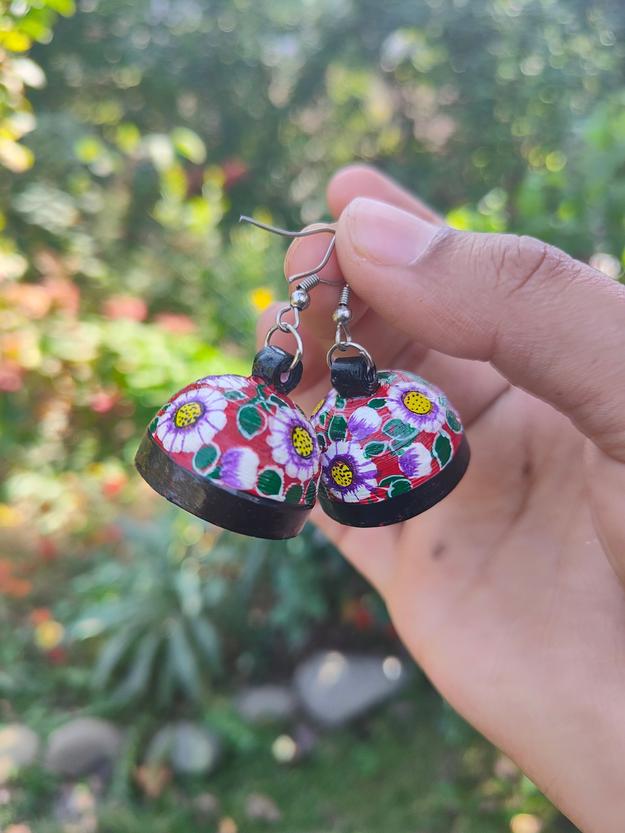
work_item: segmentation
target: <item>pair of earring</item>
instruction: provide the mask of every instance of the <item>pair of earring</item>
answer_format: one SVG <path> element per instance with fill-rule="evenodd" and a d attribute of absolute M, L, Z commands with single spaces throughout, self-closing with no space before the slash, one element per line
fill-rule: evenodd
<path fill-rule="evenodd" d="M 327 355 L 332 388 L 308 418 L 288 396 L 302 378 L 303 343 L 298 331 L 301 313 L 310 306 L 310 293 L 319 283 L 333 284 L 316 274 L 327 264 L 335 247 L 335 229 L 326 225 L 291 233 L 243 216 L 243 220 L 272 232 L 293 238 L 322 233 L 331 234 L 330 244 L 319 265 L 288 278 L 293 289 L 288 305 L 279 310 L 247 377 L 229 374 L 203 377 L 180 390 L 157 412 L 147 429 L 135 457 L 136 468 L 149 485 L 169 501 L 211 523 L 246 535 L 274 539 L 291 538 L 300 532 L 318 496 L 324 512 L 340 523 L 361 528 L 399 523 L 432 507 L 452 491 L 467 470 L 470 452 L 458 414 L 441 391 L 417 375 L 401 370 L 378 371 L 369 352 L 350 337 L 349 286 L 344 286 L 332 318 L 336 324 L 335 340 Z M 277 332 L 287 333 L 295 340 L 295 353 L 290 353 L 270 343 Z M 338 356 L 353 350 L 357 355 Z"/>

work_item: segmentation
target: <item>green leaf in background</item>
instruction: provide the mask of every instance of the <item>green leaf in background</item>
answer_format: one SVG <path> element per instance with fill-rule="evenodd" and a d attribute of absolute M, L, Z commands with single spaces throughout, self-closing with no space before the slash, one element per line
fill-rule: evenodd
<path fill-rule="evenodd" d="M 199 666 L 191 646 L 188 635 L 181 621 L 175 619 L 168 624 L 168 637 L 171 647 L 171 655 L 174 675 L 187 696 L 194 700 L 199 700 L 201 693 L 201 683 Z"/>

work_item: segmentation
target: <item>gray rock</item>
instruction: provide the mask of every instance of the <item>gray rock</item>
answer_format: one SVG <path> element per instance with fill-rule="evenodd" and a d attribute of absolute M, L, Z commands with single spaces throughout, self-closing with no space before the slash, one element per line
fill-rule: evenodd
<path fill-rule="evenodd" d="M 45 757 L 45 765 L 48 770 L 56 774 L 76 778 L 103 770 L 109 770 L 120 752 L 122 741 L 122 734 L 114 725 L 107 721 L 91 717 L 82 717 L 70 721 L 53 732 L 49 737 Z"/>
<path fill-rule="evenodd" d="M 0 785 L 21 769 L 34 763 L 39 753 L 40 741 L 36 733 L 28 727 L 22 724 L 14 723 L 0 727 Z"/>
<path fill-rule="evenodd" d="M 219 814 L 221 807 L 218 797 L 212 793 L 208 792 L 203 792 L 194 797 L 192 804 L 193 808 L 200 817 L 205 818 L 216 818 Z"/>
<path fill-rule="evenodd" d="M 409 675 L 405 663 L 395 657 L 377 657 L 366 655 L 346 654 L 335 651 L 315 653 L 296 668 L 294 678 L 295 689 L 306 712 L 320 724 L 330 727 L 343 725 L 367 712 L 371 708 L 389 698 L 401 689 Z"/>
<path fill-rule="evenodd" d="M 218 736 L 199 725 L 186 721 L 181 721 L 163 726 L 152 739 L 146 753 L 146 759 L 147 763 L 168 762 L 176 774 L 187 775 L 208 774 L 214 770 L 221 755 L 221 743 Z"/>
<path fill-rule="evenodd" d="M 56 818 L 61 824 L 67 833 L 96 833 L 97 827 L 97 805 L 95 795 L 87 784 L 75 784 L 62 786 L 54 808 Z"/>
<path fill-rule="evenodd" d="M 249 722 L 255 724 L 284 721 L 292 717 L 296 707 L 296 700 L 293 692 L 290 687 L 272 684 L 247 688 L 241 691 L 235 698 L 235 706 L 240 715 Z"/>
<path fill-rule="evenodd" d="M 282 818 L 282 814 L 278 806 L 269 796 L 259 793 L 253 793 L 247 796 L 245 804 L 245 812 L 248 819 L 252 821 L 259 821 L 273 823 L 279 822 Z"/>

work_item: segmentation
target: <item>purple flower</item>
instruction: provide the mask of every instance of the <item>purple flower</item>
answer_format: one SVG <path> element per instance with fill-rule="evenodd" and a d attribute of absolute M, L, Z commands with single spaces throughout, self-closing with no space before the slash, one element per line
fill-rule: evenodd
<path fill-rule="evenodd" d="M 430 451 L 421 443 L 416 442 L 410 445 L 404 453 L 398 459 L 399 466 L 402 472 L 410 478 L 417 478 L 425 476 L 431 472 L 432 462 L 432 457 Z"/>
<path fill-rule="evenodd" d="M 218 480 L 231 488 L 243 490 L 253 488 L 255 484 L 259 462 L 258 455 L 252 449 L 245 447 L 235 447 L 227 450 L 222 456 L 220 463 L 220 471 Z"/>
<path fill-rule="evenodd" d="M 416 377 L 413 381 L 407 381 L 391 385 L 388 392 L 387 405 L 393 417 L 397 418 L 419 430 L 434 433 L 445 423 L 446 411 L 442 403 L 444 400 L 437 390 Z"/>
<path fill-rule="evenodd" d="M 269 435 L 266 442 L 272 449 L 273 459 L 282 466 L 290 477 L 304 481 L 317 476 L 319 469 L 319 453 L 317 441 L 311 424 L 301 412 L 288 406 L 278 407 L 275 414 L 269 418 Z"/>
<path fill-rule="evenodd" d="M 365 405 L 356 408 L 349 418 L 348 423 L 348 428 L 354 438 L 359 439 L 363 439 L 370 435 L 379 428 L 381 421 L 381 417 L 376 410 Z"/>
<path fill-rule="evenodd" d="M 166 450 L 173 452 L 192 452 L 209 443 L 217 432 L 225 426 L 226 420 L 225 412 L 227 401 L 221 392 L 208 386 L 192 388 L 180 394 L 172 400 L 159 418 L 154 432 Z"/>
<path fill-rule="evenodd" d="M 339 441 L 330 445 L 326 451 L 321 455 L 322 473 L 322 479 L 328 491 L 334 496 L 344 502 L 356 502 L 368 497 L 377 486 L 377 469 L 375 464 L 364 456 L 363 452 L 358 443 Z"/>

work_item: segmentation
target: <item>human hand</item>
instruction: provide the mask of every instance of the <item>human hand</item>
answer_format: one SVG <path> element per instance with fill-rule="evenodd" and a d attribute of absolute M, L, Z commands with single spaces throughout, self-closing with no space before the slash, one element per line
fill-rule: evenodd
<path fill-rule="evenodd" d="M 372 169 L 357 165 L 338 172 L 328 186 L 328 202 L 337 221 L 336 254 L 321 274 L 328 279 L 346 278 L 354 293 L 351 328 L 355 339 L 369 348 L 379 368 L 402 368 L 418 373 L 444 390 L 463 417 L 473 456 L 465 478 L 451 495 L 430 511 L 401 525 L 365 530 L 339 526 L 317 509 L 315 519 L 340 550 L 380 591 L 403 641 L 443 696 L 489 739 L 508 754 L 585 833 L 622 833 L 625 820 L 625 598 L 621 584 L 625 579 L 625 287 L 539 241 L 507 235 L 468 234 L 450 229 L 424 204 Z M 308 414 L 330 386 L 324 354 L 333 340 L 332 312 L 339 290 L 319 285 L 303 318 L 306 370 L 296 398 Z M 318 262 L 328 244 L 326 235 L 297 240 L 287 253 L 286 272 L 291 275 Z M 266 330 L 272 310 L 259 325 Z"/>

